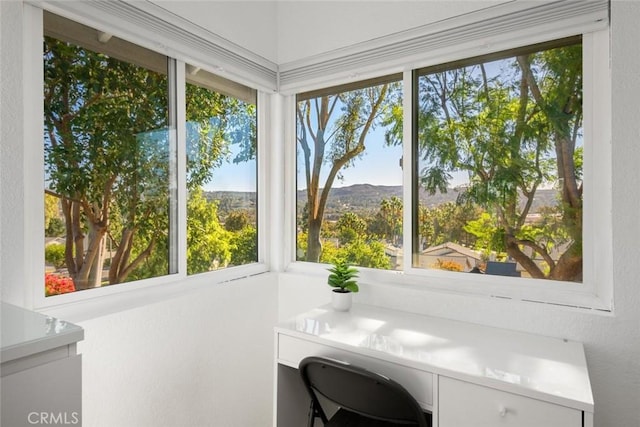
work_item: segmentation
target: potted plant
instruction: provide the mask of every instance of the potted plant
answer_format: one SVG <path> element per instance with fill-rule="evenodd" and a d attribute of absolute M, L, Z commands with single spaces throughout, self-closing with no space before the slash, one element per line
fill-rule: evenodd
<path fill-rule="evenodd" d="M 328 285 L 334 288 L 332 294 L 332 305 L 335 310 L 340 311 L 347 311 L 351 308 L 352 302 L 352 293 L 358 292 L 359 288 L 355 279 L 357 276 L 358 271 L 347 263 L 346 260 L 340 259 L 333 262 L 333 267 L 328 270 L 331 273 L 328 277 Z"/>

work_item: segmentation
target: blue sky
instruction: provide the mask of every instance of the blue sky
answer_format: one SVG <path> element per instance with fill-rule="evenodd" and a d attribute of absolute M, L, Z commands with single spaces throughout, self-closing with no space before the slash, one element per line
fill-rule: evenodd
<path fill-rule="evenodd" d="M 336 179 L 333 185 L 334 188 L 350 186 L 356 184 L 365 184 L 395 186 L 402 185 L 402 170 L 399 165 L 400 158 L 402 157 L 402 146 L 386 146 L 384 139 L 384 128 L 378 126 L 369 136 L 366 141 L 366 149 L 361 158 L 356 159 L 352 167 L 341 169 L 343 180 Z M 301 156 L 298 157 L 297 189 L 301 190 L 306 188 L 304 167 Z M 329 164 L 323 168 L 323 183 L 325 181 Z"/>
<path fill-rule="evenodd" d="M 235 191 L 252 192 L 256 191 L 256 160 L 234 164 L 230 160 L 224 162 L 222 165 L 214 170 L 212 180 L 207 184 L 203 185 L 204 191 Z M 239 146 L 231 144 L 231 154 L 230 158 L 234 158 L 239 151 Z"/>

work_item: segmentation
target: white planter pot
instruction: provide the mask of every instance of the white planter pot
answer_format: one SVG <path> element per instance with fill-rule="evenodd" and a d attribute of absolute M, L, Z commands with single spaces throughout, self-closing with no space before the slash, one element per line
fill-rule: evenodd
<path fill-rule="evenodd" d="M 352 292 L 349 291 L 345 292 L 341 292 L 338 290 L 332 290 L 332 307 L 337 311 L 349 311 L 352 305 Z"/>

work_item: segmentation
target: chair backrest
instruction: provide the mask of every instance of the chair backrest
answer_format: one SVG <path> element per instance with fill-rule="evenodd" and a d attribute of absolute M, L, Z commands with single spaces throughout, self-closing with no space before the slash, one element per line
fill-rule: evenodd
<path fill-rule="evenodd" d="M 307 357 L 300 362 L 299 367 L 300 374 L 313 402 L 322 414 L 322 419 L 326 419 L 319 404 L 316 392 L 343 408 L 371 418 L 402 424 L 417 425 L 421 427 L 428 427 L 422 409 L 410 393 L 398 383 L 386 377 L 363 368 L 333 359 L 318 357 Z"/>

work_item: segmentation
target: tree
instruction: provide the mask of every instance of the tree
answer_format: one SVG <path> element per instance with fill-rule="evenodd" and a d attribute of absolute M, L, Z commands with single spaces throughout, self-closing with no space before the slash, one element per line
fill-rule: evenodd
<path fill-rule="evenodd" d="M 44 88 L 46 172 L 50 181 L 50 189 L 59 196 L 66 226 L 66 265 L 77 289 L 100 286 L 105 253 L 105 236 L 109 234 L 116 244 L 109 271 L 109 283 L 120 283 L 150 254 L 161 235 L 156 219 L 167 208 L 168 190 L 168 148 L 163 130 L 167 128 L 167 81 L 166 76 L 45 36 L 44 50 L 45 74 Z M 133 254 L 134 236 L 141 230 L 148 232 L 150 238 L 139 253 Z M 115 215 L 121 221 L 118 234 L 113 233 L 111 225 Z"/>
<path fill-rule="evenodd" d="M 59 219 L 59 199 L 53 195 L 45 193 L 44 196 L 45 213 L 44 225 L 45 231 L 49 229 L 51 225 L 52 221 Z"/>
<path fill-rule="evenodd" d="M 230 265 L 241 265 L 256 262 L 258 261 L 257 240 L 257 230 L 253 225 L 248 225 L 243 228 L 233 232 L 230 240 L 231 250 L 231 256 Z"/>
<path fill-rule="evenodd" d="M 231 242 L 232 233 L 226 230 L 219 222 L 216 203 L 207 201 L 200 189 L 194 189 L 190 194 L 188 203 L 187 234 L 187 274 L 194 274 L 209 271 L 226 266 L 231 260 L 234 247 Z"/>
<path fill-rule="evenodd" d="M 360 237 L 339 248 L 335 253 L 331 259 L 326 261 L 332 262 L 336 259 L 344 259 L 348 264 L 363 267 L 382 269 L 390 269 L 390 260 L 385 253 L 384 243 L 377 240 L 367 240 Z"/>
<path fill-rule="evenodd" d="M 488 260 L 491 253 L 501 254 L 505 251 L 504 238 L 493 217 L 489 213 L 483 212 L 479 218 L 467 222 L 467 224 L 463 227 L 465 231 L 475 236 L 476 238 L 476 249 L 482 251 L 484 257 Z"/>
<path fill-rule="evenodd" d="M 167 76 L 123 61 L 45 36 L 44 47 L 45 161 L 50 193 L 55 194 L 60 200 L 65 221 L 66 245 L 65 263 L 77 289 L 101 286 L 107 241 L 114 247 L 109 256 L 108 284 L 169 273 L 170 187 L 175 159 L 171 158 Z M 214 169 L 230 156 L 229 143 L 240 144 L 242 148 L 232 161 L 241 162 L 255 155 L 255 107 L 198 86 L 187 85 L 187 186 L 190 190 L 210 181 Z"/>
<path fill-rule="evenodd" d="M 246 212 L 242 211 L 234 211 L 229 213 L 226 218 L 224 223 L 225 227 L 228 231 L 239 231 L 245 229 L 249 224 L 249 218 Z"/>
<path fill-rule="evenodd" d="M 389 242 L 398 248 L 402 243 L 403 223 L 403 207 L 402 200 L 397 197 L 393 196 L 389 199 L 383 199 L 380 204 L 380 208 L 370 226 L 372 233 L 377 235 Z"/>
<path fill-rule="evenodd" d="M 337 223 L 338 237 L 341 244 L 346 244 L 366 234 L 367 226 L 366 222 L 356 214 L 352 212 L 344 212 L 339 219 Z"/>
<path fill-rule="evenodd" d="M 464 192 L 464 202 L 478 203 L 496 219 L 496 231 L 503 240 L 508 255 L 517 261 L 532 277 L 577 281 L 581 280 L 582 263 L 581 250 L 582 185 L 580 176 L 581 150 L 577 146 L 582 124 L 582 61 L 580 44 L 529 54 L 487 65 L 480 64 L 422 75 L 419 80 L 419 127 L 420 184 L 433 195 L 436 191 L 447 192 L 454 172 L 467 172 L 470 181 Z M 563 225 L 573 241 L 557 260 L 533 233 L 525 231 L 537 189 L 548 183 L 558 183 Z M 533 260 L 540 256 L 547 265 L 546 270 Z"/>
<path fill-rule="evenodd" d="M 322 249 L 320 236 L 327 199 L 336 178 L 340 178 L 341 170 L 350 166 L 364 153 L 368 134 L 378 123 L 395 98 L 397 85 L 393 84 L 385 84 L 301 101 L 297 105 L 298 124 L 297 129 L 297 139 L 304 165 L 307 200 L 307 210 L 306 225 L 308 234 L 306 257 L 308 261 L 316 262 L 320 260 Z"/>

